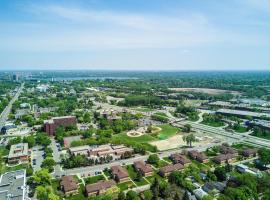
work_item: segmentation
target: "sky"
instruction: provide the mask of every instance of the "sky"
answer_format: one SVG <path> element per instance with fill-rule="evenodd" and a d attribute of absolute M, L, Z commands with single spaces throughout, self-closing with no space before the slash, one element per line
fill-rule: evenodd
<path fill-rule="evenodd" d="M 31 1 L 27 0 L 0 0 L 0 70 L 68 70 L 72 69 L 107 70 L 249 70 L 270 70 L 270 0 L 83 0 L 60 0 L 56 1 L 50 0 Z"/>

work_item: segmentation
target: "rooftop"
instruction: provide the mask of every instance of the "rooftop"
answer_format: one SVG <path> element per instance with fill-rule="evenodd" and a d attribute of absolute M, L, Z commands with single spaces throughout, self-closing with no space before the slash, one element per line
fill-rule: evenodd
<path fill-rule="evenodd" d="M 8 172 L 0 176 L 0 199 L 3 200 L 25 200 L 26 194 L 26 174 L 25 170 L 18 170 L 16 171 Z"/>
<path fill-rule="evenodd" d="M 18 143 L 20 144 L 15 144 L 11 146 L 8 157 L 10 160 L 10 158 L 14 158 L 22 156 L 27 156 L 28 154 L 28 143 Z"/>

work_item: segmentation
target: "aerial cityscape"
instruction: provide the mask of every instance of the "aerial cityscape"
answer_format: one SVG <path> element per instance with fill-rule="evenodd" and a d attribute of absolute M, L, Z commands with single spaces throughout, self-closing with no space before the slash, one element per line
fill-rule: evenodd
<path fill-rule="evenodd" d="M 270 200 L 270 31 L 270 0 L 228 0 L 224 1 L 198 0 L 116 0 L 46 0 L 42 1 L 24 0 L 0 0 L 0 200 Z"/>

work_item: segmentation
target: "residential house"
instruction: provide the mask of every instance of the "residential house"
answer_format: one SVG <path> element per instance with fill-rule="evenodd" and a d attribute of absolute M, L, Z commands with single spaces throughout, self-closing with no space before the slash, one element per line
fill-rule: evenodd
<path fill-rule="evenodd" d="M 192 150 L 188 152 L 188 155 L 193 159 L 197 160 L 199 162 L 204 163 L 209 162 L 209 158 L 203 153 L 199 152 L 195 150 Z"/>
<path fill-rule="evenodd" d="M 111 169 L 113 177 L 114 178 L 116 182 L 123 182 L 130 181 L 129 176 L 129 175 L 126 169 L 118 165 L 116 166 L 112 166 Z"/>
<path fill-rule="evenodd" d="M 215 163 L 220 164 L 230 163 L 234 161 L 235 161 L 236 157 L 236 155 L 234 154 L 221 154 L 219 155 L 214 157 L 213 160 Z"/>
<path fill-rule="evenodd" d="M 78 194 L 78 188 L 79 188 L 77 180 L 72 176 L 66 176 L 62 177 L 60 184 L 61 188 L 61 189 L 64 193 L 66 196 L 70 196 L 76 194 Z"/>
<path fill-rule="evenodd" d="M 85 188 L 86 192 L 86 193 L 88 197 L 100 195 L 104 194 L 106 191 L 116 185 L 115 181 L 111 180 L 105 181 L 103 180 L 96 183 L 92 184 L 85 185 L 87 186 Z"/>
<path fill-rule="evenodd" d="M 135 162 L 134 163 L 134 167 L 137 172 L 142 174 L 142 176 L 151 176 L 153 174 L 153 170 L 151 166 L 152 165 L 147 164 L 143 161 L 137 161 Z"/>
<path fill-rule="evenodd" d="M 174 171 L 176 171 L 183 170 L 184 168 L 184 166 L 180 163 L 176 163 L 178 164 L 172 164 L 165 166 L 161 168 L 160 167 L 159 173 L 161 176 L 166 177 L 171 173 Z"/>
<path fill-rule="evenodd" d="M 179 163 L 180 163 L 185 166 L 189 166 L 187 165 L 191 164 L 191 162 L 186 156 L 179 153 L 175 153 L 177 154 L 172 154 L 170 157 L 171 161 L 172 160 L 174 164 Z"/>

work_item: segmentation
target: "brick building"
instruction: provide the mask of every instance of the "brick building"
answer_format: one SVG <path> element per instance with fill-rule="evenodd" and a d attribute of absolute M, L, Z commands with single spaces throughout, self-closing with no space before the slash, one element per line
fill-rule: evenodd
<path fill-rule="evenodd" d="M 44 123 L 44 130 L 47 134 L 51 136 L 55 135 L 55 130 L 56 132 L 57 127 L 62 126 L 66 127 L 69 126 L 76 125 L 77 121 L 75 116 L 65 116 L 61 117 L 55 117 L 49 120 L 45 120 Z"/>

